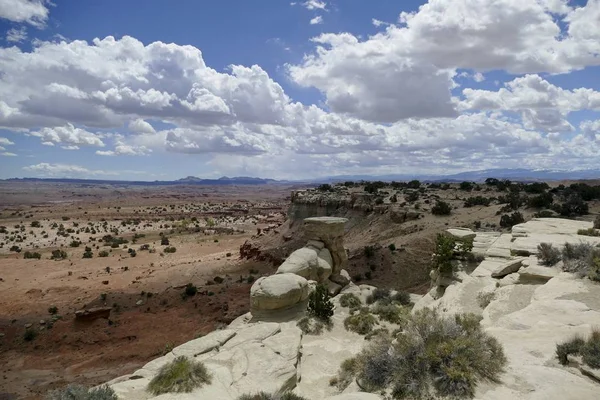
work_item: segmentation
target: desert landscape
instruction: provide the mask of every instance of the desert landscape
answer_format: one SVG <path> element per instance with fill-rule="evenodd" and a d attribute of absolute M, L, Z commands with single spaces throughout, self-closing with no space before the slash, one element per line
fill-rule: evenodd
<path fill-rule="evenodd" d="M 47 391 L 73 383 L 96 385 L 133 371 L 187 341 L 222 328 L 250 310 L 250 290 L 257 279 L 273 274 L 288 256 L 305 245 L 302 222 L 309 217 L 333 216 L 347 219 L 343 235 L 349 277 L 355 284 L 404 291 L 420 297 L 436 286 L 431 279 L 431 254 L 435 251 L 436 235 L 450 228 L 471 229 L 482 234 L 509 230 L 513 226 L 536 217 L 565 217 L 593 221 L 600 208 L 599 191 L 593 182 L 520 183 L 490 178 L 484 182 L 346 182 L 308 186 L 296 185 L 194 186 L 146 187 L 98 184 L 2 182 L 0 225 L 0 337 L 3 398 L 42 398 Z M 472 273 L 481 261 L 475 258 L 463 262 L 462 273 Z"/>

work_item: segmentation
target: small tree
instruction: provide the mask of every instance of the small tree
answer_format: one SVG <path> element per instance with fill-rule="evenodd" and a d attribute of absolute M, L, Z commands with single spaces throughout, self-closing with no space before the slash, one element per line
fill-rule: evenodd
<path fill-rule="evenodd" d="M 309 296 L 308 312 L 315 317 L 327 322 L 328 322 L 333 314 L 333 303 L 331 302 L 327 287 L 323 284 L 318 284 L 313 292 Z"/>
<path fill-rule="evenodd" d="M 436 203 L 432 208 L 432 214 L 435 215 L 450 215 L 452 210 L 450 205 L 447 203 L 443 201 L 439 200 L 438 199 Z"/>

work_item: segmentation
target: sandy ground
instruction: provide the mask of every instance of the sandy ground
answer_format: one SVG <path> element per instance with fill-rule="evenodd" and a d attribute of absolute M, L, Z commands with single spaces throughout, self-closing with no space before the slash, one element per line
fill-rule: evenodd
<path fill-rule="evenodd" d="M 272 267 L 264 263 L 240 260 L 239 248 L 258 228 L 264 229 L 284 221 L 287 188 L 272 189 L 244 188 L 135 188 L 105 189 L 46 185 L 43 190 L 27 185 L 1 186 L 0 226 L 6 226 L 6 233 L 0 233 L 0 327 L 0 399 L 41 399 L 48 390 L 73 382 L 94 385 L 133 371 L 170 348 L 206 333 L 246 312 L 249 307 L 249 291 L 253 279 L 272 272 Z M 75 319 L 75 311 L 95 307 L 111 307 L 109 318 L 80 322 Z M 113 249 L 100 240 L 105 234 L 126 238 L 130 242 Z M 66 251 L 69 259 L 58 261 L 50 260 L 51 252 L 57 249 Z M 185 285 L 191 283 L 197 287 L 198 294 L 183 299 Z M 175 253 L 164 253 L 165 246 L 161 245 L 161 233 L 169 238 L 169 245 L 177 249 Z M 41 259 L 23 259 L 24 251 L 40 252 Z M 92 259 L 82 258 L 86 245 L 92 249 Z M 26 204 L 14 204 L 13 199 L 23 200 L 28 190 L 30 195 Z M 60 223 L 69 232 L 65 237 L 57 235 Z M 25 340 L 26 331 L 36 332 L 32 341 Z M 14 245 L 20 246 L 21 254 L 9 250 Z M 102 250 L 109 251 L 109 257 L 97 257 Z M 23 241 L 10 240 L 11 236 L 25 236 Z M 73 240 L 82 242 L 79 247 L 69 247 Z M 40 221 L 40 228 L 31 227 L 31 221 Z M 49 313 L 51 307 L 58 308 L 55 316 Z M 139 249 L 144 244 L 156 252 Z M 95 234 L 84 230 L 88 226 L 96 230 Z M 132 243 L 135 234 L 144 236 Z M 138 218 L 139 223 L 122 224 Z M 136 249 L 135 258 L 127 252 Z"/>

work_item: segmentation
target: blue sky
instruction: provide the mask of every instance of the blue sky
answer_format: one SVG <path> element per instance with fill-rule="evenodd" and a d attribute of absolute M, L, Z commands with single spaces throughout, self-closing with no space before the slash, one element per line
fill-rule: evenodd
<path fill-rule="evenodd" d="M 74 1 L 0 0 L 0 178 L 36 176 L 136 179 L 175 179 L 189 175 L 208 177 L 244 175 L 280 178 L 305 178 L 345 174 L 434 173 L 517 167 L 567 169 L 596 168 L 600 157 L 600 0 L 507 0 L 365 1 L 353 0 L 173 2 Z"/>

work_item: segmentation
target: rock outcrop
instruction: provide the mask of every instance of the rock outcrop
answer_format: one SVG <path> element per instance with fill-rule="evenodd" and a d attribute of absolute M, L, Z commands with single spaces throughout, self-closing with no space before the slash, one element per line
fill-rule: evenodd
<path fill-rule="evenodd" d="M 562 272 L 558 266 L 549 267 L 539 264 L 536 255 L 538 243 L 547 242 L 561 248 L 566 243 L 600 243 L 600 238 L 577 235 L 577 230 L 591 228 L 591 222 L 556 219 L 534 219 L 526 223 L 515 226 L 510 234 L 493 235 L 477 233 L 474 247 L 479 254 L 484 254 L 485 258 L 470 275 L 462 274 L 462 282 L 456 281 L 450 283 L 442 297 L 436 300 L 433 292 L 425 296 L 414 305 L 416 310 L 425 307 L 437 308 L 446 313 L 472 312 L 483 317 L 482 323 L 488 333 L 497 338 L 503 346 L 509 363 L 499 385 L 480 384 L 474 399 L 542 399 L 546 400 L 579 399 L 596 399 L 600 390 L 598 382 L 582 373 L 578 367 L 561 367 L 556 358 L 556 345 L 569 339 L 574 335 L 588 336 L 594 326 L 600 326 L 600 285 L 587 279 L 581 279 L 570 273 Z M 517 254 L 531 254 L 528 258 Z"/>

